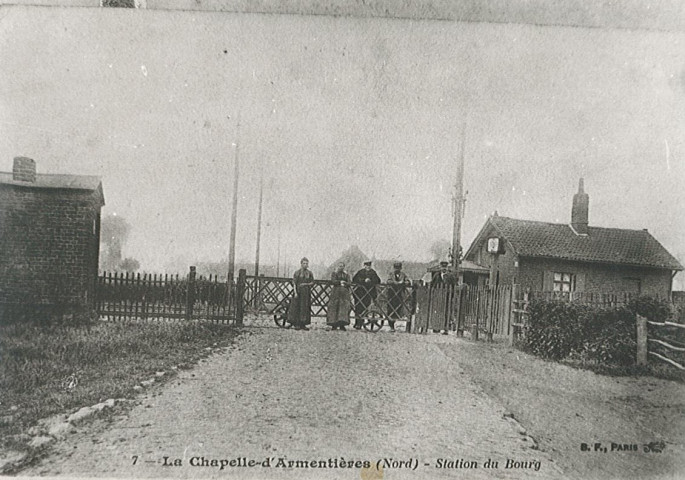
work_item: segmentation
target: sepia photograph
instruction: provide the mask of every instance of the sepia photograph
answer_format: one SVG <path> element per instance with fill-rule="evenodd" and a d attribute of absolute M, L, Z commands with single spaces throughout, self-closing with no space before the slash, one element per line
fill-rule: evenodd
<path fill-rule="evenodd" d="M 501 0 L 0 0 L 0 478 L 434 479 L 679 479 L 685 472 L 685 1 Z"/>

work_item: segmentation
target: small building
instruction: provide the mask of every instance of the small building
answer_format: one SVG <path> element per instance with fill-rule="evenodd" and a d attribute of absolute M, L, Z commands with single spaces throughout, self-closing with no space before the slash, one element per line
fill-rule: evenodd
<path fill-rule="evenodd" d="M 581 178 L 578 192 L 574 195 L 570 225 L 515 219 L 494 215 L 489 217 L 465 255 L 465 259 L 489 267 L 489 285 L 509 284 L 516 283 L 524 290 L 570 292 L 625 293 L 659 296 L 666 298 L 670 297 L 673 276 L 684 267 L 646 230 L 636 230 L 588 226 L 589 200 Z"/>
<path fill-rule="evenodd" d="M 489 283 L 490 271 L 488 267 L 482 266 L 468 260 L 462 260 L 459 265 L 458 284 L 463 284 L 478 288 L 479 287 L 487 286 Z M 434 262 L 428 267 L 427 272 L 422 279 L 423 279 L 425 283 L 430 283 L 434 275 L 441 270 L 440 263 L 436 261 Z"/>
<path fill-rule="evenodd" d="M 0 172 L 0 320 L 10 312 L 29 315 L 40 313 L 60 315 L 86 311 L 94 306 L 98 269 L 101 208 L 105 204 L 100 177 L 93 176 L 37 174 L 34 160 L 24 157 L 15 157 L 12 172 Z"/>

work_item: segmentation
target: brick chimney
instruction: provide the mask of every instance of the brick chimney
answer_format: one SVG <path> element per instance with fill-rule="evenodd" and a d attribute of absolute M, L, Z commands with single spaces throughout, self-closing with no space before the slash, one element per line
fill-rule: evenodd
<path fill-rule="evenodd" d="M 582 235 L 587 235 L 588 231 L 589 196 L 584 191 L 584 182 L 583 178 L 580 178 L 578 192 L 573 196 L 572 214 L 571 225 L 577 234 Z"/>
<path fill-rule="evenodd" d="M 33 159 L 25 157 L 14 157 L 13 170 L 13 181 L 19 181 L 35 183 L 36 179 L 36 167 L 35 162 Z"/>

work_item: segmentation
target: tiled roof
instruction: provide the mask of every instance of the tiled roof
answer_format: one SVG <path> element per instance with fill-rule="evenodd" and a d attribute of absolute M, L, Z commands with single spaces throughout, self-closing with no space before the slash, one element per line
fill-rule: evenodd
<path fill-rule="evenodd" d="M 588 236 L 578 235 L 568 225 L 515 219 L 493 215 L 489 220 L 498 232 L 512 244 L 519 256 L 555 258 L 569 260 L 655 267 L 682 271 L 683 267 L 647 230 L 635 230 L 595 227 L 590 226 Z"/>
<path fill-rule="evenodd" d="M 31 182 L 19 181 L 13 180 L 13 174 L 9 172 L 0 172 L 0 184 L 5 184 L 29 187 L 34 188 L 76 189 L 85 190 L 96 190 L 101 182 L 100 177 L 94 176 L 55 174 L 36 174 L 36 182 Z"/>

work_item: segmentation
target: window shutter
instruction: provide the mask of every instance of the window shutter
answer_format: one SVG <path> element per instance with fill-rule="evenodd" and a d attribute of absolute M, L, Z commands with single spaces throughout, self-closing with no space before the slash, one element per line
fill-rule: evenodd
<path fill-rule="evenodd" d="M 575 291 L 579 292 L 583 292 L 585 291 L 585 287 L 586 275 L 583 273 L 578 273 L 577 275 L 576 273 L 575 286 Z"/>
<path fill-rule="evenodd" d="M 542 291 L 547 292 L 553 291 L 553 272 L 551 271 L 543 271 Z"/>

